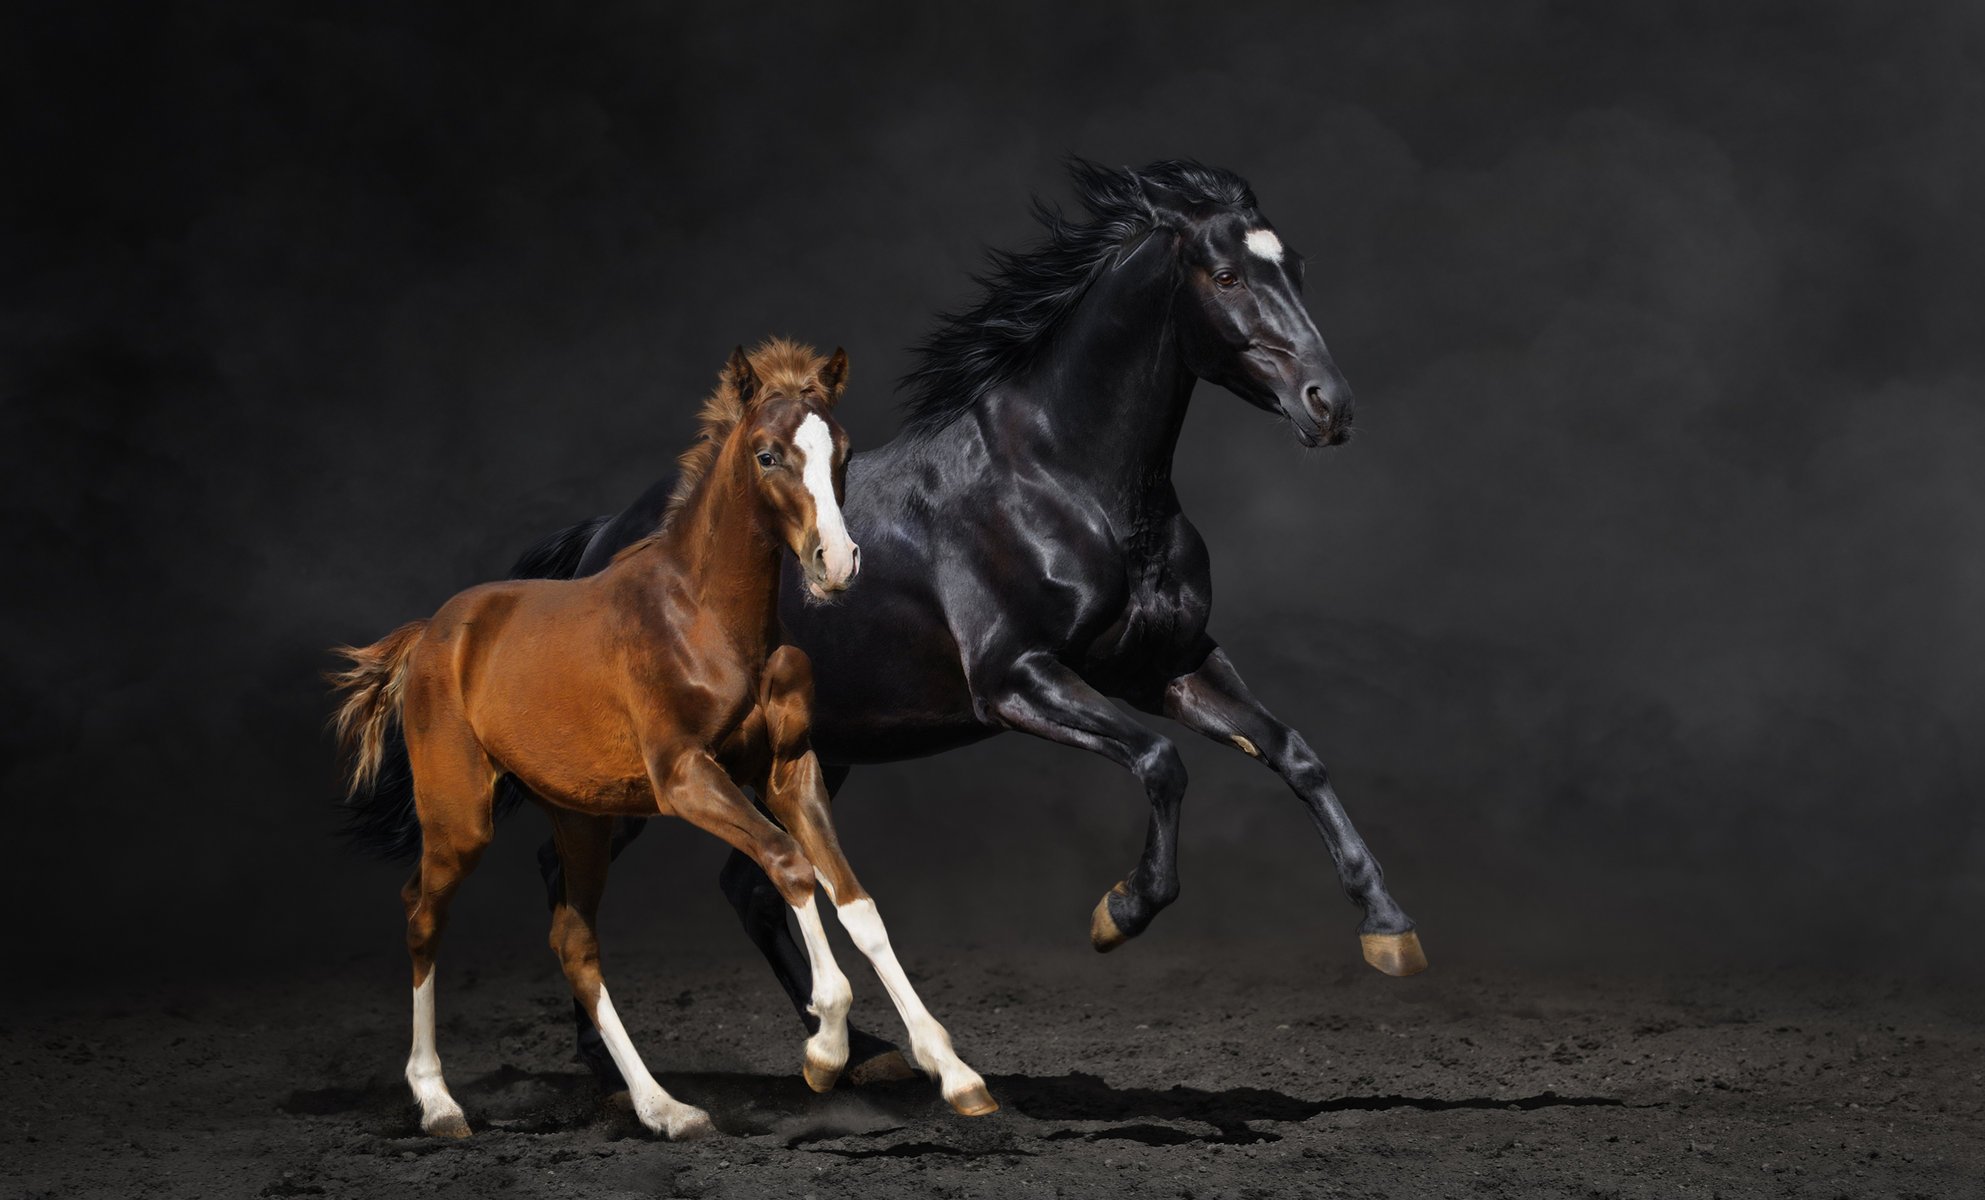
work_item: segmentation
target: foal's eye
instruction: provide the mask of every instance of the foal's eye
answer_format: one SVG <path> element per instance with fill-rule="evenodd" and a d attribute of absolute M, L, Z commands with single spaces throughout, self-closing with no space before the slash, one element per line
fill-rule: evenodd
<path fill-rule="evenodd" d="M 1230 269 L 1221 269 L 1213 275 L 1214 280 L 1219 287 L 1226 289 L 1236 286 L 1239 282 L 1239 276 Z"/>
<path fill-rule="evenodd" d="M 778 460 L 775 454 L 768 450 L 760 450 L 756 456 L 757 462 L 763 469 L 770 469 L 777 465 Z"/>

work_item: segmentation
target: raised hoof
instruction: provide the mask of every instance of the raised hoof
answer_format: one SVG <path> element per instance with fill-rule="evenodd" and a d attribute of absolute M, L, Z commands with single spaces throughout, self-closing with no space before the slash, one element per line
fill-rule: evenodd
<path fill-rule="evenodd" d="M 984 1116 L 998 1111 L 999 1106 L 982 1083 L 964 1090 L 955 1096 L 946 1096 L 947 1101 L 958 1114 L 968 1117 Z"/>
<path fill-rule="evenodd" d="M 840 1064 L 831 1065 L 823 1062 L 817 1062 L 810 1056 L 804 1057 L 802 1074 L 810 1089 L 816 1093 L 825 1093 L 833 1089 L 840 1076 L 842 1069 Z"/>
<path fill-rule="evenodd" d="M 1399 977 L 1411 976 L 1425 970 L 1428 964 L 1416 932 L 1410 930 L 1396 934 L 1360 934 L 1363 957 L 1369 965 L 1388 976 Z"/>
<path fill-rule="evenodd" d="M 463 1114 L 457 1111 L 442 1114 L 429 1121 L 424 1121 L 422 1127 L 424 1132 L 432 1136 L 453 1139 L 465 1139 L 471 1137 L 471 1130 Z"/>
<path fill-rule="evenodd" d="M 900 1050 L 891 1048 L 856 1065 L 846 1073 L 848 1081 L 853 1087 L 901 1081 L 914 1078 L 917 1073 Z"/>
<path fill-rule="evenodd" d="M 1129 893 L 1124 883 L 1119 882 L 1110 889 L 1099 902 L 1092 914 L 1090 937 L 1094 948 L 1101 953 L 1108 953 L 1125 943 L 1129 937 L 1117 923 L 1110 911 L 1110 902 L 1113 895 L 1128 898 Z"/>

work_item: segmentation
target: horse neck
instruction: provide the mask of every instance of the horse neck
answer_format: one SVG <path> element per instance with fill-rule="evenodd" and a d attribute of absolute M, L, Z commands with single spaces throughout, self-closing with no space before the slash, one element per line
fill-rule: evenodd
<path fill-rule="evenodd" d="M 747 471 L 742 438 L 735 430 L 682 511 L 670 521 L 664 537 L 669 557 L 699 609 L 716 617 L 747 655 L 769 649 L 776 637 L 780 542 L 755 483 L 755 474 Z"/>
<path fill-rule="evenodd" d="M 1133 255 L 1130 262 L 1099 275 L 1026 372 L 988 397 L 987 409 L 999 426 L 1041 431 L 1046 437 L 1028 437 L 1028 449 L 1076 483 L 1105 496 L 1141 497 L 1154 485 L 1167 483 L 1195 378 L 1184 365 L 1172 316 L 1174 265 L 1162 234 Z"/>

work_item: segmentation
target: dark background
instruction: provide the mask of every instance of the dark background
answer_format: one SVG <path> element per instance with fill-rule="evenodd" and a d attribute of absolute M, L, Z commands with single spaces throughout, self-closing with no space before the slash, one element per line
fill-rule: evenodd
<path fill-rule="evenodd" d="M 686 444 L 695 402 L 732 344 L 776 332 L 850 349 L 856 377 L 843 415 L 859 447 L 892 435 L 893 381 L 932 311 L 964 301 L 982 248 L 1029 241 L 1028 192 L 1064 196 L 1061 155 L 1124 163 L 1187 155 L 1242 172 L 1285 239 L 1310 257 L 1310 305 L 1361 399 L 1356 443 L 1306 457 L 1284 427 L 1203 386 L 1175 465 L 1179 489 L 1215 553 L 1218 633 L 1261 695 L 1320 749 L 1438 963 L 1817 963 L 1893 972 L 1972 970 L 1985 887 L 1980 819 L 1985 490 L 1980 331 L 1985 295 L 1985 19 L 1962 6 L 1310 4 L 1165 6 L 578 5 L 418 14 L 401 5 L 12 5 L 0 55 L 5 90 L 0 635 L 8 963 L 36 978 L 202 976 L 349 960 L 398 979 L 400 871 L 339 850 L 323 651 L 424 613 L 560 525 L 625 504 Z M 1080 944 L 1093 900 L 1134 860 L 1145 812 L 1133 780 L 1098 760 L 1017 737 L 856 775 L 843 795 L 844 839 L 913 959 L 980 944 Z M 1191 744 L 1182 901 L 1127 955 L 1189 955 L 1209 937 L 1336 966 L 1354 961 L 1353 927 L 1320 844 L 1279 782 L 1235 753 Z M 717 844 L 676 826 L 644 838 L 616 876 L 608 930 L 749 953 L 713 889 Z M 530 859 L 543 819 L 517 816 L 457 908 L 457 943 L 549 959 Z"/>

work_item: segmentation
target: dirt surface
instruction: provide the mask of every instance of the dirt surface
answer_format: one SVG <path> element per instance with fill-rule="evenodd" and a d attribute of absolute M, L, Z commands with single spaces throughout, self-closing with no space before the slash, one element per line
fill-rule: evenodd
<path fill-rule="evenodd" d="M 334 973 L 199 993 L 168 988 L 136 1000 L 16 996 L 4 1029 L 4 1197 L 434 1196 L 679 1197 L 841 1196 L 1906 1197 L 1985 1196 L 1985 1007 L 1967 990 L 1790 975 L 1565 979 L 1441 969 L 1401 982 L 1345 965 L 1305 969 L 1231 949 L 1139 956 L 1134 949 L 1103 960 L 1078 949 L 920 959 L 923 993 L 1004 1107 L 975 1121 L 953 1116 L 925 1081 L 813 1096 L 798 1078 L 800 1033 L 756 966 L 739 956 L 666 965 L 650 954 L 610 960 L 609 982 L 636 1041 L 669 1090 L 712 1111 L 724 1136 L 680 1145 L 652 1138 L 572 1060 L 562 984 L 549 965 L 442 964 L 441 1047 L 449 1078 L 477 1133 L 465 1143 L 422 1138 L 400 1074 L 408 1015 L 398 963 L 382 956 Z M 859 1021 L 890 1035 L 899 1029 L 878 986 L 849 963 Z"/>

